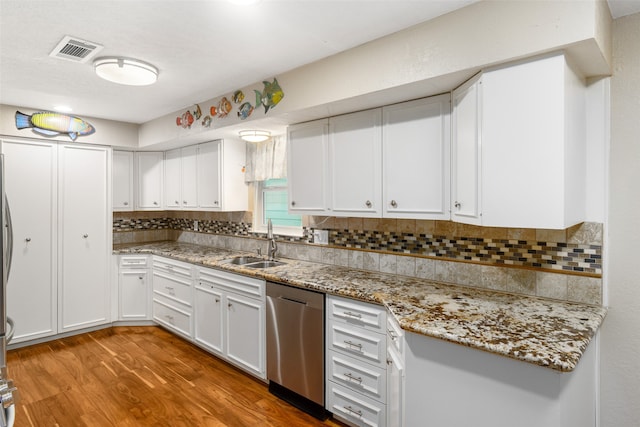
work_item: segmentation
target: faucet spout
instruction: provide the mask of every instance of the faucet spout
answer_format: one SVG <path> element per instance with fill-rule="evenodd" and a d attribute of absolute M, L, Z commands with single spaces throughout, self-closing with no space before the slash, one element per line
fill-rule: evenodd
<path fill-rule="evenodd" d="M 275 253 L 277 252 L 277 246 L 273 233 L 272 223 L 271 219 L 268 219 L 268 225 L 267 223 L 268 229 L 267 233 L 268 245 L 268 260 L 273 261 L 275 257 Z"/>

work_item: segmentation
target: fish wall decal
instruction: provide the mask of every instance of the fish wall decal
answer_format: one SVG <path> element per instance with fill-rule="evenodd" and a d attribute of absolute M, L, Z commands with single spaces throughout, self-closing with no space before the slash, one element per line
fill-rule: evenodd
<path fill-rule="evenodd" d="M 263 104 L 265 108 L 265 115 L 269 110 L 269 109 L 273 108 L 281 101 L 284 96 L 284 93 L 279 84 L 276 78 L 274 78 L 273 82 L 263 81 L 264 87 L 263 91 L 254 90 L 256 95 L 256 108 Z"/>
<path fill-rule="evenodd" d="M 96 129 L 89 123 L 77 117 L 59 113 L 46 111 L 33 113 L 29 115 L 16 111 L 15 115 L 16 127 L 18 130 L 30 128 L 35 132 L 48 137 L 66 134 L 74 141 L 80 136 L 92 135 Z"/>

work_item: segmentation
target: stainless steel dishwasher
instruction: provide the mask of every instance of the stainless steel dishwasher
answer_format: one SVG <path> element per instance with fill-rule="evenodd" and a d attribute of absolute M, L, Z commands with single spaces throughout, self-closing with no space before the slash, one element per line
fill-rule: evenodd
<path fill-rule="evenodd" d="M 327 418 L 324 406 L 324 298 L 324 294 L 299 288 L 268 282 L 266 287 L 267 319 L 267 377 L 269 381 L 269 391 L 275 395 L 319 419 Z"/>

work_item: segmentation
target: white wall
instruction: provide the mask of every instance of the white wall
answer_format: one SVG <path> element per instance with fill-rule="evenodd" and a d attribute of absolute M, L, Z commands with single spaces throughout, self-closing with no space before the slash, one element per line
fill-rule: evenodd
<path fill-rule="evenodd" d="M 613 31 L 613 42 L 614 73 L 611 82 L 611 139 L 609 189 L 609 218 L 606 224 L 608 243 L 608 265 L 606 269 L 609 312 L 603 324 L 601 338 L 601 427 L 625 427 L 640 426 L 640 275 L 637 250 L 640 246 L 640 23 L 640 13 L 614 20 Z"/>
<path fill-rule="evenodd" d="M 610 71 L 610 17 L 604 0 L 576 1 L 517 1 L 482 1 L 432 20 L 281 74 L 276 77 L 286 95 L 275 109 L 269 112 L 267 117 L 293 123 L 369 108 L 449 91 L 483 68 L 558 50 L 565 50 L 580 71 L 586 76 L 608 75 Z M 223 127 L 206 129 L 197 128 L 183 129 L 175 125 L 175 119 L 183 112 L 178 111 L 143 124 L 140 129 L 140 147 L 150 149 L 158 143 L 163 147 L 178 139 L 200 142 L 222 136 Z M 231 128 L 238 125 L 245 129 L 251 124 L 258 128 L 265 128 L 255 121 L 264 119 L 265 115 L 256 110 L 244 123 L 232 117 L 225 119 L 224 127 Z M 206 111 L 218 102 L 219 98 L 208 100 L 197 100 Z M 259 81 L 257 86 L 242 88 L 246 95 L 262 87 Z"/>

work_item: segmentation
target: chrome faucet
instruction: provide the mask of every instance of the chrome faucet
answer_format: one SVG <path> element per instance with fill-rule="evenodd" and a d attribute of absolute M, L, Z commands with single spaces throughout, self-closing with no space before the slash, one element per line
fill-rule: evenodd
<path fill-rule="evenodd" d="M 267 233 L 268 245 L 268 260 L 273 261 L 276 253 L 277 251 L 277 245 L 275 239 L 273 235 L 273 230 L 272 223 L 271 219 L 268 219 L 268 225 L 267 223 L 268 229 Z"/>

